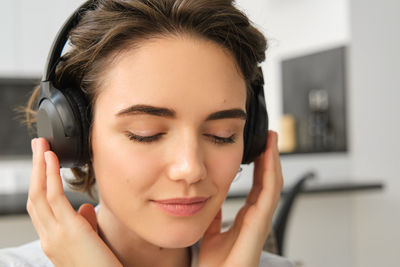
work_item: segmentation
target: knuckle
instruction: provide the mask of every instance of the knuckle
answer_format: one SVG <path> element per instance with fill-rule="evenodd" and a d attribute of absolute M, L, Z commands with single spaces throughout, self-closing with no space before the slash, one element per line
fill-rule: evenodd
<path fill-rule="evenodd" d="M 58 249 L 61 241 L 64 240 L 60 234 L 59 230 L 57 226 L 54 227 L 56 228 L 52 228 L 53 232 L 48 229 L 47 230 L 51 232 L 45 232 L 44 231 L 40 237 L 40 243 L 43 251 L 49 258 L 53 256 L 53 254 L 57 252 L 57 247 Z"/>
<path fill-rule="evenodd" d="M 28 212 L 29 214 L 31 211 L 32 207 L 32 203 L 30 199 L 29 200 L 29 196 L 26 204 L 26 209 Z"/>
<path fill-rule="evenodd" d="M 279 189 L 283 189 L 284 184 L 283 179 L 279 179 L 278 182 Z"/>
<path fill-rule="evenodd" d="M 40 241 L 43 252 L 49 257 L 53 256 L 52 255 L 52 249 L 50 249 L 54 246 L 51 246 L 47 239 L 41 238 Z"/>
<path fill-rule="evenodd" d="M 277 187 L 278 191 L 280 192 L 284 189 L 283 184 L 284 183 L 279 183 Z"/>
<path fill-rule="evenodd" d="M 39 195 L 40 195 L 37 191 L 33 191 L 29 193 L 28 197 L 28 201 L 31 202 L 32 202 L 31 205 L 39 199 Z"/>
<path fill-rule="evenodd" d="M 57 204 L 59 201 L 61 197 L 61 195 L 55 192 L 48 192 L 47 195 L 47 199 L 50 204 Z"/>

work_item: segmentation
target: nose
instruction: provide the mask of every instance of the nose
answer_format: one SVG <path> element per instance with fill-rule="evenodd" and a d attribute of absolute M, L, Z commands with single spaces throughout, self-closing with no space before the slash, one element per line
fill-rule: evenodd
<path fill-rule="evenodd" d="M 172 147 L 170 155 L 170 163 L 168 169 L 168 176 L 171 180 L 176 181 L 184 181 L 188 184 L 193 184 L 198 182 L 206 177 L 206 169 L 201 150 L 198 140 L 193 136 L 186 135 L 186 137 L 178 138 L 177 142 Z"/>

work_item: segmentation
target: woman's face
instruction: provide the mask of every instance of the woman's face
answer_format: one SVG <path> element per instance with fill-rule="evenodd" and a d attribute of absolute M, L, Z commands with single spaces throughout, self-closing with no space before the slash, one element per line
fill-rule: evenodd
<path fill-rule="evenodd" d="M 219 210 L 226 196 L 231 183 L 239 169 L 243 152 L 243 137 L 246 96 L 245 82 L 236 66 L 234 57 L 212 42 L 187 36 L 172 36 L 144 41 L 140 47 L 119 54 L 107 68 L 94 109 L 94 119 L 92 135 L 93 162 L 100 199 L 100 209 L 105 213 L 112 214 L 114 226 L 134 233 L 143 240 L 159 246 L 174 248 L 189 246 L 199 240 Z"/>

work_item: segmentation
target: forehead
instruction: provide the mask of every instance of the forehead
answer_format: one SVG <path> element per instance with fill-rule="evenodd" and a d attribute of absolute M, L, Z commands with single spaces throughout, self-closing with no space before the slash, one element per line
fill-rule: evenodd
<path fill-rule="evenodd" d="M 119 110 L 134 104 L 144 104 L 167 107 L 176 110 L 177 114 L 194 112 L 199 110 L 212 111 L 224 108 L 240 108 L 245 109 L 246 93 L 246 85 L 233 56 L 228 52 L 213 42 L 193 37 L 173 36 L 169 37 L 152 39 L 142 42 L 140 46 L 125 51 L 117 55 L 109 66 L 107 66 L 95 107 L 98 111 L 105 110 L 114 114 Z"/>

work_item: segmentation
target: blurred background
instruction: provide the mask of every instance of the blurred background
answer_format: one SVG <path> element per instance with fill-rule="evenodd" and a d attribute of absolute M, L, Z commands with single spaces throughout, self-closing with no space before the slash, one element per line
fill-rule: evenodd
<path fill-rule="evenodd" d="M 281 254 L 296 262 L 298 266 L 341 266 L 346 267 L 399 266 L 400 184 L 398 167 L 400 163 L 400 108 L 398 102 L 400 98 L 400 0 L 239 0 L 237 4 L 264 33 L 269 41 L 266 61 L 262 64 L 265 81 L 265 92 L 271 128 L 279 132 L 279 145 L 285 182 L 281 208 L 286 206 L 286 214 L 278 213 L 276 221 L 284 216 L 284 233 L 277 231 L 278 244 L 283 246 Z M 56 33 L 64 21 L 83 0 L 1 0 L 0 7 L 0 115 L 2 124 L 0 128 L 0 248 L 17 245 L 38 238 L 24 209 L 31 167 L 30 142 L 31 137 L 18 122 L 15 108 L 25 103 L 32 88 L 40 79 L 49 48 Z M 241 201 L 251 186 L 252 165 L 245 166 L 240 178 L 233 183 L 226 206 L 227 221 L 235 214 L 235 201 Z M 301 178 L 313 176 L 300 185 Z M 297 182 L 299 191 L 294 190 Z M 80 195 L 75 198 L 79 204 Z"/>

